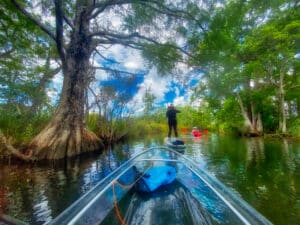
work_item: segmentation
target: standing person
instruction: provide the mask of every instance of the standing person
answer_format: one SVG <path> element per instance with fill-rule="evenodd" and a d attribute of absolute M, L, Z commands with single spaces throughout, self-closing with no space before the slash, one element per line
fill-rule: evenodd
<path fill-rule="evenodd" d="M 178 137 L 177 127 L 177 123 L 176 114 L 179 113 L 180 113 L 180 111 L 176 109 L 175 108 L 173 104 L 170 104 L 170 105 L 167 110 L 166 115 L 166 116 L 168 119 L 168 125 L 169 129 L 168 134 L 169 139 L 171 137 L 172 129 L 173 128 L 175 135 L 175 137 Z"/>

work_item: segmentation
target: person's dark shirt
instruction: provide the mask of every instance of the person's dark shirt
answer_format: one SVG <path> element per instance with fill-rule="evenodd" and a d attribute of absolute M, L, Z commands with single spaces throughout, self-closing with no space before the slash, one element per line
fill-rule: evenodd
<path fill-rule="evenodd" d="M 172 121 L 176 120 L 176 114 L 179 113 L 180 113 L 180 111 L 176 109 L 168 109 L 166 113 L 166 115 L 169 121 L 170 120 L 171 121 L 172 119 Z"/>

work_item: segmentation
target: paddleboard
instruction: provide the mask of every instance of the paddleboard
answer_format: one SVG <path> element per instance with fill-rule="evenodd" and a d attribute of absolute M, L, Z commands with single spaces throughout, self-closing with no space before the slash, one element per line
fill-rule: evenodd
<path fill-rule="evenodd" d="M 186 146 L 183 141 L 177 138 L 170 138 L 166 137 L 164 140 L 165 145 L 179 152 L 184 152 L 184 150 L 186 147 Z"/>

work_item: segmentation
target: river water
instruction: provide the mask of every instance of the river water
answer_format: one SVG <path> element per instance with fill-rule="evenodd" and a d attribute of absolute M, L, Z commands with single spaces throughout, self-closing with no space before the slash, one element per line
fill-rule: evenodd
<path fill-rule="evenodd" d="M 276 225 L 300 225 L 300 141 L 253 138 L 236 138 L 224 136 L 218 136 L 212 134 L 195 139 L 187 136 L 181 138 L 187 143 L 187 148 L 184 154 L 190 157 L 236 193 Z M 43 224 L 50 221 L 103 178 L 133 155 L 149 147 L 163 145 L 163 137 L 149 137 L 142 140 L 137 140 L 112 146 L 101 154 L 94 154 L 62 162 L 42 163 L 31 165 L 0 165 L 0 212 L 31 224 Z"/>

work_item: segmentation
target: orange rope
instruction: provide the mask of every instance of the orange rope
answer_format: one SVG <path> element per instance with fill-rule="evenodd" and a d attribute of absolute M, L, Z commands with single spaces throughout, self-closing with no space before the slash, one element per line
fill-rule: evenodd
<path fill-rule="evenodd" d="M 114 184 L 113 182 L 112 191 L 113 189 L 114 202 L 114 206 L 116 213 L 118 219 L 122 225 L 127 225 L 125 221 L 124 221 L 122 217 L 118 206 L 117 201 L 115 194 L 114 188 Z"/>
<path fill-rule="evenodd" d="M 112 189 L 114 201 L 114 206 L 117 217 L 117 218 L 120 222 L 123 225 L 127 225 L 122 216 L 120 212 L 120 210 L 118 206 L 117 199 L 115 193 L 115 184 L 116 184 L 125 189 L 129 189 L 130 188 L 140 180 L 144 175 L 151 167 L 150 165 L 132 184 L 126 185 L 122 184 L 116 180 L 117 181 L 113 181 L 112 185 Z"/>

